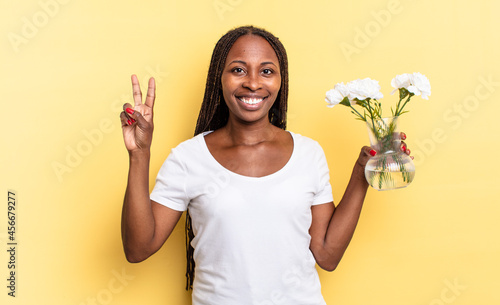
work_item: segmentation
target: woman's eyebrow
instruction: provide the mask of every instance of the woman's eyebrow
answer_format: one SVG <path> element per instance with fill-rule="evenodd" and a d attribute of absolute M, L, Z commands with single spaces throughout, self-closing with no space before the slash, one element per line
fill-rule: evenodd
<path fill-rule="evenodd" d="M 229 65 L 230 65 L 234 63 L 238 63 L 246 65 L 247 63 L 245 61 L 241 60 L 235 60 L 229 63 Z M 263 62 L 260 64 L 261 66 L 269 64 L 273 65 L 277 67 L 277 66 L 274 62 L 268 61 L 264 62 Z"/>
<path fill-rule="evenodd" d="M 267 61 L 269 62 L 262 62 L 261 65 L 264 65 L 269 64 L 273 65 L 277 67 L 277 65 L 273 62 Z"/>
<path fill-rule="evenodd" d="M 231 62 L 227 65 L 230 65 L 234 63 L 240 63 L 245 65 L 248 64 L 244 61 L 240 60 L 235 60 Z"/>

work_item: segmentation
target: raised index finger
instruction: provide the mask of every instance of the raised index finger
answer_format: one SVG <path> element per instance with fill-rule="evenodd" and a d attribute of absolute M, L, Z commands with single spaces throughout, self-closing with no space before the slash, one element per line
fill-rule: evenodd
<path fill-rule="evenodd" d="M 148 85 L 148 89 L 146 99 L 144 104 L 152 109 L 154 105 L 155 97 L 155 91 L 156 87 L 155 84 L 155 80 L 152 76 L 149 80 Z"/>
<path fill-rule="evenodd" d="M 133 97 L 135 106 L 141 105 L 142 103 L 142 94 L 137 76 L 136 75 L 132 75 L 131 77 L 132 83 L 133 93 Z"/>

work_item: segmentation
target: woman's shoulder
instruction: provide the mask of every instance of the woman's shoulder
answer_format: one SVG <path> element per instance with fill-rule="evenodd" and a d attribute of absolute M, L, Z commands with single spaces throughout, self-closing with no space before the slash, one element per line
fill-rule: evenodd
<path fill-rule="evenodd" d="M 309 147 L 317 147 L 321 148 L 320 144 L 315 140 L 307 136 L 287 130 L 287 132 L 289 132 L 291 134 L 295 144 L 297 145 Z"/>
<path fill-rule="evenodd" d="M 177 152 L 181 154 L 185 154 L 189 152 L 197 151 L 203 148 L 203 139 L 204 133 L 200 133 L 200 134 L 194 136 L 194 137 L 187 139 L 183 141 L 173 148 L 172 147 L 172 152 Z"/>

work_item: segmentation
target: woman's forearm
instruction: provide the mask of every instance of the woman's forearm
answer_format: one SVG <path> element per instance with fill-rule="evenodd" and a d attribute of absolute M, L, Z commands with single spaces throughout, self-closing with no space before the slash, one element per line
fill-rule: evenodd
<path fill-rule="evenodd" d="M 328 269 L 335 269 L 342 257 L 354 233 L 362 208 L 368 185 L 364 175 L 364 167 L 357 162 L 353 169 L 351 177 L 345 192 L 339 204 L 335 209 L 326 233 L 324 245 L 324 250 L 328 259 Z"/>
<path fill-rule="evenodd" d="M 142 261 L 150 255 L 149 247 L 154 235 L 154 230 L 155 226 L 153 213 L 149 196 L 149 174 L 150 152 L 148 151 L 130 152 L 129 165 L 128 181 L 124 199 L 122 214 L 122 239 L 125 253 L 129 261 L 134 262 Z"/>

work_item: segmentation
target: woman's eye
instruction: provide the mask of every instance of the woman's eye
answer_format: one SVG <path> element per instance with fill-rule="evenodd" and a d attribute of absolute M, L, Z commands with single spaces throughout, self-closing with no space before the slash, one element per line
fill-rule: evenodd
<path fill-rule="evenodd" d="M 242 73 L 243 71 L 243 69 L 241 68 L 235 67 L 237 68 L 233 68 L 232 71 L 233 72 L 238 73 Z"/>
<path fill-rule="evenodd" d="M 270 69 L 264 69 L 262 72 L 267 75 L 269 75 L 273 73 L 274 72 Z"/>

